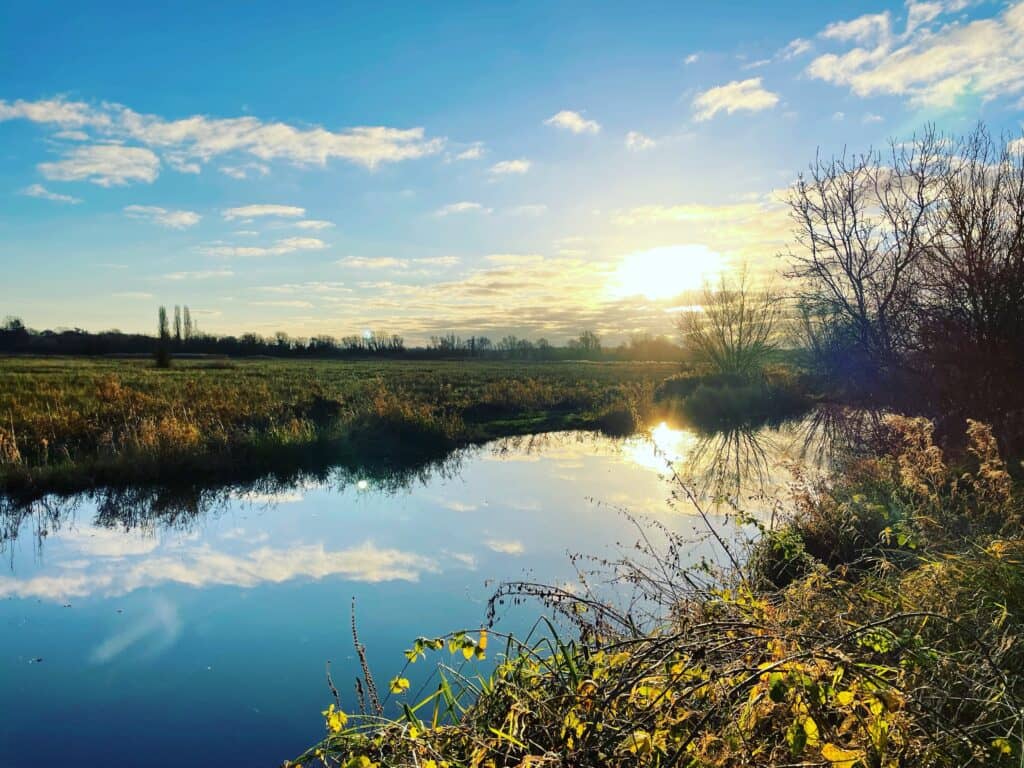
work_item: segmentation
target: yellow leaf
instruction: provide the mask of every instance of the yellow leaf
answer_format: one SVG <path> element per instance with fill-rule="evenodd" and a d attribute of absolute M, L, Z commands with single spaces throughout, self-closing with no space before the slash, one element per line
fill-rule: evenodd
<path fill-rule="evenodd" d="M 853 768 L 856 763 L 864 758 L 864 751 L 856 750 L 848 750 L 827 742 L 821 749 L 822 757 L 831 763 L 832 768 Z"/>
<path fill-rule="evenodd" d="M 820 736 L 819 729 L 815 721 L 810 716 L 806 716 L 803 722 L 803 729 L 807 737 L 807 745 L 811 747 L 817 746 L 820 742 Z"/>
<path fill-rule="evenodd" d="M 394 694 L 400 694 L 409 689 L 410 683 L 408 679 L 400 677 L 394 677 L 390 683 L 390 691 Z"/>
<path fill-rule="evenodd" d="M 851 704 L 855 697 L 854 692 L 850 690 L 839 691 L 837 695 L 837 700 L 840 705 L 847 706 Z"/>

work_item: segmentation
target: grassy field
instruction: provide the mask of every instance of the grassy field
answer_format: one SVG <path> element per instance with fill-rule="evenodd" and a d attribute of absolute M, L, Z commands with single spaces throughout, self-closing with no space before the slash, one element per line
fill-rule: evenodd
<path fill-rule="evenodd" d="M 611 432 L 629 432 L 638 425 L 658 383 L 679 369 L 672 363 L 548 363 L 371 361 L 179 360 L 168 370 L 157 369 L 147 360 L 12 357 L 0 359 L 0 488 L 20 494 L 79 490 L 97 485 L 240 477 L 355 457 L 395 462 L 412 461 L 438 455 L 457 446 L 494 437 L 567 428 L 603 428 Z"/>

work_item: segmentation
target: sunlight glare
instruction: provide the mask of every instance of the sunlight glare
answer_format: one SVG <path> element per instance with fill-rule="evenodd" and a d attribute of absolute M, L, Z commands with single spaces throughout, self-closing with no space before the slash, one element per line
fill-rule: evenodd
<path fill-rule="evenodd" d="M 687 244 L 658 247 L 650 250 L 631 253 L 624 257 L 613 275 L 609 288 L 612 295 L 621 298 L 640 295 L 652 300 L 673 298 L 686 291 L 699 289 L 706 281 L 714 279 L 725 267 L 724 259 L 720 254 L 703 245 L 697 244 Z"/>
<path fill-rule="evenodd" d="M 697 438 L 693 432 L 672 428 L 664 421 L 649 430 L 649 435 L 639 436 L 627 442 L 626 449 L 630 459 L 636 465 L 662 473 L 667 470 L 667 462 L 674 464 L 683 460 L 692 448 Z"/>

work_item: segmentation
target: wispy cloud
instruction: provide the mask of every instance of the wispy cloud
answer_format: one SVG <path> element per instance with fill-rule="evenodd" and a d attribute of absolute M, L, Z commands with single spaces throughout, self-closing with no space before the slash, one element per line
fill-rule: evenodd
<path fill-rule="evenodd" d="M 869 14 L 828 25 L 820 35 L 824 41 L 850 44 L 847 50 L 822 54 L 811 61 L 806 71 L 812 77 L 837 85 L 849 87 L 857 96 L 892 95 L 906 97 L 911 103 L 936 108 L 949 108 L 962 96 L 975 93 L 987 100 L 1024 93 L 1024 2 L 1010 3 L 997 15 L 964 23 L 954 15 L 966 6 L 964 0 L 909 2 L 906 24 L 902 33 L 896 33 L 890 13 Z"/>
<path fill-rule="evenodd" d="M 628 150 L 635 151 L 642 151 L 651 149 L 655 147 L 657 143 L 655 140 L 637 131 L 631 131 L 626 134 L 625 143 Z"/>
<path fill-rule="evenodd" d="M 204 246 L 199 249 L 205 255 L 228 258 L 235 257 L 258 257 L 283 255 L 300 251 L 313 251 L 326 249 L 329 245 L 319 238 L 305 237 L 291 237 L 277 240 L 272 246 L 243 246 L 218 244 Z"/>
<path fill-rule="evenodd" d="M 129 205 L 123 209 L 125 214 L 131 218 L 147 220 L 164 227 L 176 229 L 186 229 L 199 223 L 202 216 L 196 212 L 185 210 L 170 210 L 155 206 Z"/>
<path fill-rule="evenodd" d="M 478 202 L 464 201 L 444 205 L 436 211 L 435 215 L 441 217 L 456 214 L 476 212 L 481 213 L 491 213 L 493 209 L 487 208 Z"/>
<path fill-rule="evenodd" d="M 272 204 L 256 204 L 226 209 L 222 212 L 225 220 L 245 219 L 265 217 L 299 218 L 305 216 L 305 208 L 295 206 Z"/>
<path fill-rule="evenodd" d="M 514 160 L 507 160 L 496 163 L 489 169 L 491 173 L 497 175 L 519 175 L 527 173 L 531 167 L 531 161 L 524 159 L 516 159 Z"/>
<path fill-rule="evenodd" d="M 241 165 L 227 166 L 221 166 L 218 170 L 222 173 L 234 179 L 242 180 L 254 176 L 265 176 L 269 174 L 270 168 L 266 165 L 262 163 L 246 163 Z"/>
<path fill-rule="evenodd" d="M 50 191 L 40 184 L 33 184 L 20 191 L 20 194 L 31 197 L 53 201 L 74 204 L 82 203 L 81 199 L 70 195 L 62 194 Z"/>
<path fill-rule="evenodd" d="M 546 125 L 552 126 L 571 131 L 576 134 L 585 134 L 583 133 L 595 134 L 599 132 L 601 128 L 600 124 L 596 121 L 584 118 L 583 115 L 578 112 L 570 110 L 562 110 L 544 121 Z"/>
<path fill-rule="evenodd" d="M 230 270 L 212 270 L 182 271 L 162 274 L 159 279 L 176 281 L 187 280 L 201 280 L 232 277 L 235 273 Z"/>
<path fill-rule="evenodd" d="M 319 231 L 332 228 L 336 225 L 333 222 L 321 220 L 302 220 L 294 223 L 292 226 L 299 229 L 306 230 Z"/>
<path fill-rule="evenodd" d="M 133 182 L 151 183 L 158 177 L 160 165 L 160 159 L 150 149 L 114 144 L 78 146 L 65 154 L 60 161 L 40 163 L 38 169 L 46 179 L 64 181 L 89 181 L 102 187 L 121 186 Z"/>
<path fill-rule="evenodd" d="M 357 269 L 406 269 L 410 264 L 407 260 L 390 257 L 346 257 L 338 261 L 337 265 Z"/>
<path fill-rule="evenodd" d="M 706 121 L 723 111 L 730 115 L 738 111 L 761 111 L 774 107 L 779 101 L 778 95 L 762 88 L 762 78 L 758 77 L 740 81 L 735 81 L 703 91 L 693 99 L 693 107 L 695 111 L 695 120 Z"/>
<path fill-rule="evenodd" d="M 458 152 L 455 156 L 455 160 L 469 160 L 480 159 L 485 154 L 486 150 L 482 142 L 475 142 L 467 148 Z"/>
<path fill-rule="evenodd" d="M 59 97 L 38 101 L 0 101 L 0 120 L 22 119 L 66 129 L 89 129 L 101 138 L 132 142 L 175 156 L 177 164 L 183 167 L 233 153 L 249 156 L 262 163 L 281 160 L 297 165 L 325 165 L 329 160 L 338 159 L 373 169 L 381 164 L 398 162 L 436 154 L 444 148 L 444 139 L 426 137 L 423 127 L 356 126 L 339 132 L 320 127 L 299 127 L 283 122 L 265 122 L 253 116 L 222 118 L 194 115 L 180 119 L 169 119 L 156 115 L 139 113 L 125 106 L 106 102 L 95 104 L 71 101 Z M 145 176 L 121 176 L 125 180 L 151 181 L 159 171 L 158 161 Z M 125 150 L 140 150 L 140 147 L 120 147 Z"/>

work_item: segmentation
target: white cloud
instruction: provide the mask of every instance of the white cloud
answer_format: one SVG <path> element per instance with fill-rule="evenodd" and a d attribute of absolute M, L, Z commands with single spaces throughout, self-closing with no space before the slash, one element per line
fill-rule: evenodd
<path fill-rule="evenodd" d="M 255 257 L 283 255 L 300 251 L 321 250 L 328 247 L 327 243 L 318 238 L 306 237 L 291 237 L 278 240 L 270 246 L 209 245 L 199 249 L 205 255 L 220 257 Z"/>
<path fill-rule="evenodd" d="M 693 107 L 696 111 L 695 119 L 699 121 L 709 120 L 721 111 L 731 114 L 741 110 L 748 111 L 759 111 L 772 108 L 779 102 L 779 96 L 762 88 L 762 78 L 758 77 L 740 81 L 733 81 L 724 85 L 715 87 L 700 93 L 693 99 Z"/>
<path fill-rule="evenodd" d="M 259 301 L 249 302 L 250 306 L 274 307 L 281 308 L 310 308 L 314 306 L 312 303 L 304 300 L 272 300 L 268 301 Z"/>
<path fill-rule="evenodd" d="M 513 540 L 487 539 L 484 544 L 492 551 L 503 554 L 516 555 L 524 554 L 524 547 L 521 541 Z"/>
<path fill-rule="evenodd" d="M 15 119 L 25 119 L 33 122 L 54 124 L 64 127 L 108 127 L 111 123 L 110 117 L 94 110 L 87 104 L 80 102 L 69 102 L 60 97 L 53 99 L 31 102 L 20 99 L 12 103 L 0 100 L 0 121 Z"/>
<path fill-rule="evenodd" d="M 158 177 L 160 161 L 156 154 L 145 148 L 124 146 L 115 144 L 79 146 L 67 152 L 61 161 L 42 163 L 37 167 L 46 179 L 64 181 L 87 180 L 104 187 L 119 186 L 135 181 L 151 183 Z"/>
<path fill-rule="evenodd" d="M 89 140 L 89 135 L 83 131 L 73 130 L 63 130 L 54 134 L 54 138 L 72 141 L 85 141 Z"/>
<path fill-rule="evenodd" d="M 498 175 L 519 175 L 527 173 L 531 166 L 531 161 L 524 159 L 509 160 L 501 161 L 495 164 L 490 169 L 490 173 Z"/>
<path fill-rule="evenodd" d="M 779 52 L 778 56 L 784 60 L 789 60 L 800 56 L 811 50 L 813 46 L 811 42 L 802 38 L 796 38 L 789 43 L 786 47 Z"/>
<path fill-rule="evenodd" d="M 298 229 L 307 230 L 318 231 L 335 227 L 333 222 L 321 220 L 304 220 L 295 223 L 293 226 Z"/>
<path fill-rule="evenodd" d="M 576 134 L 588 133 L 595 134 L 599 132 L 601 127 L 596 121 L 585 119 L 579 112 L 568 110 L 563 110 L 544 121 L 546 125 L 552 126 L 568 130 Z"/>
<path fill-rule="evenodd" d="M 305 216 L 305 208 L 294 206 L 270 204 L 257 204 L 231 208 L 223 211 L 223 216 L 226 220 L 245 219 L 260 217 L 273 217 L 296 218 Z"/>
<path fill-rule="evenodd" d="M 891 19 L 888 12 L 874 14 L 867 14 L 851 20 L 830 23 L 821 34 L 823 38 L 844 41 L 852 40 L 861 43 L 869 43 L 889 36 L 891 29 Z"/>
<path fill-rule="evenodd" d="M 336 262 L 340 266 L 362 269 L 404 269 L 408 267 L 408 261 L 391 257 L 347 257 Z"/>
<path fill-rule="evenodd" d="M 160 276 L 160 279 L 165 280 L 179 281 L 184 280 L 200 280 L 231 277 L 235 274 L 230 270 L 201 270 L 199 271 L 186 271 L 167 273 Z"/>
<path fill-rule="evenodd" d="M 21 190 L 20 194 L 32 197 L 58 202 L 77 204 L 83 201 L 79 198 L 50 191 L 40 184 L 33 184 Z"/>
<path fill-rule="evenodd" d="M 441 256 L 437 257 L 426 257 L 415 259 L 415 265 L 423 265 L 445 267 L 449 267 L 457 265 L 461 260 L 455 256 Z"/>
<path fill-rule="evenodd" d="M 895 34 L 889 14 L 872 14 L 829 25 L 821 34 L 824 39 L 854 45 L 838 53 L 826 53 L 814 59 L 807 68 L 808 75 L 833 84 L 848 87 L 858 96 L 893 95 L 904 97 L 914 104 L 942 108 L 952 107 L 958 98 L 967 94 L 978 94 L 985 100 L 1006 96 L 1016 96 L 1024 92 L 1024 2 L 1011 3 L 1000 15 L 966 22 L 948 16 L 963 9 L 967 4 L 961 0 L 910 4 L 904 33 Z"/>
<path fill-rule="evenodd" d="M 492 209 L 486 208 L 477 202 L 461 201 L 443 206 L 435 212 L 435 215 L 443 217 L 453 214 L 457 214 L 470 212 L 491 213 Z"/>
<path fill-rule="evenodd" d="M 201 220 L 202 216 L 195 212 L 184 210 L 170 210 L 155 206 L 129 205 L 124 208 L 124 213 L 131 218 L 144 219 L 168 228 L 183 229 L 194 226 Z"/>
<path fill-rule="evenodd" d="M 455 155 L 455 160 L 470 160 L 482 158 L 486 150 L 482 142 L 476 142 L 466 149 L 459 152 Z"/>
<path fill-rule="evenodd" d="M 695 52 L 688 55 L 684 60 L 684 64 L 689 65 L 697 62 L 700 58 L 700 52 Z"/>
<path fill-rule="evenodd" d="M 871 113 L 867 113 L 862 117 L 862 122 L 866 124 L 875 123 L 879 123 L 884 121 L 883 117 L 877 114 Z"/>
<path fill-rule="evenodd" d="M 260 163 L 245 163 L 245 164 L 233 166 L 221 166 L 218 171 L 230 177 L 241 180 L 247 178 L 251 175 L 265 176 L 269 174 L 270 170 L 267 165 Z"/>
<path fill-rule="evenodd" d="M 635 131 L 631 131 L 626 134 L 625 143 L 628 150 L 635 151 L 641 151 L 651 149 L 656 146 L 656 141 L 640 132 Z"/>
<path fill-rule="evenodd" d="M 127 291 L 123 292 L 116 292 L 112 294 L 114 297 L 126 299 L 148 300 L 154 298 L 153 294 L 148 292 L 134 291 Z"/>
<path fill-rule="evenodd" d="M 402 129 L 385 126 L 360 126 L 334 132 L 319 126 L 301 128 L 282 122 L 264 122 L 254 117 L 215 118 L 199 115 L 173 120 L 150 114 L 140 114 L 122 105 L 103 102 L 100 106 L 57 98 L 33 102 L 19 100 L 12 103 L 0 100 L 0 120 L 23 119 L 42 124 L 54 125 L 63 129 L 89 127 L 106 138 L 118 140 L 132 140 L 154 149 L 203 162 L 231 153 L 247 154 L 259 161 L 283 160 L 297 165 L 324 164 L 333 159 L 340 159 L 373 169 L 380 164 L 424 157 L 441 152 L 445 139 L 426 137 L 422 127 Z"/>

